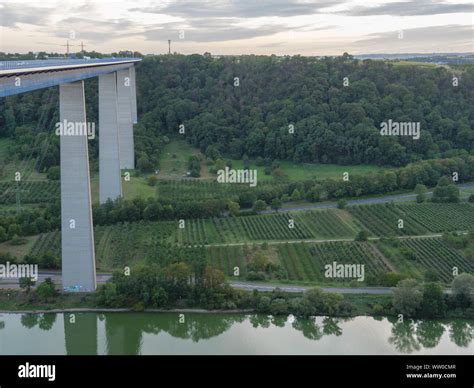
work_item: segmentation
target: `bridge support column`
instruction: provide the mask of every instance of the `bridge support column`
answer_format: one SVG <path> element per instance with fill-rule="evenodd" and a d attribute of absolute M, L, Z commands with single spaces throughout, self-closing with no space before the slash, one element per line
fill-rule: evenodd
<path fill-rule="evenodd" d="M 62 280 L 63 288 L 67 291 L 94 291 L 96 287 L 95 259 L 90 186 L 88 151 L 88 139 L 86 135 L 61 134 L 60 139 L 61 200 L 62 258 Z M 85 127 L 86 123 L 84 88 L 83 81 L 59 85 L 60 115 L 60 123 L 72 123 L 76 128 L 80 126 Z"/>
<path fill-rule="evenodd" d="M 122 196 L 121 176 L 119 150 L 119 139 L 117 99 L 116 73 L 110 73 L 99 76 L 99 128 L 100 132 L 99 141 L 99 195 L 100 203 L 105 203 L 109 198 L 114 200 Z"/>
<path fill-rule="evenodd" d="M 136 89 L 136 79 L 135 66 L 131 66 L 130 68 L 131 82 L 131 99 L 132 119 L 132 123 L 135 124 L 138 122 L 137 114 L 137 110 Z"/>
<path fill-rule="evenodd" d="M 120 165 L 121 169 L 134 169 L 134 144 L 133 133 L 132 114 L 131 89 L 132 81 L 129 68 L 117 71 L 117 90 L 118 112 L 119 143 L 120 161 Z"/>

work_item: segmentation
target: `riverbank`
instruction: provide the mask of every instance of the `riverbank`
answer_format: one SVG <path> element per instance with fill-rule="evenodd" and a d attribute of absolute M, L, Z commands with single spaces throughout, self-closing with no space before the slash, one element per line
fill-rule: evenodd
<path fill-rule="evenodd" d="M 22 314 L 87 313 L 134 313 L 141 312 L 155 314 L 171 313 L 178 314 L 193 314 L 193 313 L 214 315 L 225 314 L 247 314 L 292 315 L 299 316 L 298 304 L 292 303 L 300 299 L 300 295 L 292 292 L 285 293 L 280 291 L 277 298 L 281 300 L 285 300 L 288 307 L 283 311 L 273 310 L 268 307 L 264 308 L 251 302 L 233 308 L 225 309 L 220 308 L 212 309 L 203 308 L 198 306 L 170 306 L 166 308 L 148 308 L 142 305 L 112 307 L 100 305 L 97 298 L 97 294 L 59 294 L 46 301 L 42 301 L 23 291 L 0 290 L 0 314 L 7 314 L 11 313 Z M 340 301 L 345 308 L 339 309 L 321 310 L 320 314 L 336 318 L 351 318 L 359 316 L 370 316 L 376 318 L 381 316 L 394 317 L 399 316 L 392 309 L 392 295 L 368 294 L 345 294 Z M 464 310 L 451 310 L 446 312 L 444 318 L 469 319 L 474 319 L 474 309 L 466 309 Z M 259 292 L 260 297 L 271 299 L 273 292 Z M 416 319 L 423 319 L 423 316 L 415 316 Z"/>
<path fill-rule="evenodd" d="M 59 294 L 47 301 L 40 301 L 23 291 L 11 290 L 0 290 L 0 313 L 35 313 L 39 314 L 52 313 L 76 313 L 95 312 L 95 313 L 116 312 L 182 313 L 231 314 L 239 313 L 241 314 L 262 312 L 255 308 L 211 309 L 207 309 L 196 307 L 178 307 L 178 306 L 167 308 L 147 308 L 139 309 L 131 307 L 119 307 L 115 308 L 98 306 L 96 294 Z M 383 310 L 387 310 L 387 306 L 391 306 L 391 295 L 358 294 L 344 295 L 344 300 L 352 305 L 352 309 L 351 314 L 343 315 L 348 317 L 377 315 Z M 282 293 L 280 294 L 289 300 L 298 297 L 298 294 L 292 293 Z M 271 296 L 271 292 L 262 292 L 259 294 Z"/>

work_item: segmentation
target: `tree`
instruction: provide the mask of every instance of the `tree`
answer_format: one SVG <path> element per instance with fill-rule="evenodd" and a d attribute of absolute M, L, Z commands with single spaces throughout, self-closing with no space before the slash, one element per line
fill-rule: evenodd
<path fill-rule="evenodd" d="M 232 201 L 228 201 L 228 204 L 227 204 L 229 212 L 232 216 L 236 216 L 238 215 L 240 210 L 240 206 L 239 203 Z"/>
<path fill-rule="evenodd" d="M 345 199 L 341 199 L 339 200 L 337 205 L 339 209 L 345 209 L 347 205 L 347 201 Z"/>
<path fill-rule="evenodd" d="M 59 166 L 51 166 L 48 170 L 47 174 L 47 178 L 50 180 L 59 180 L 60 178 L 60 170 Z"/>
<path fill-rule="evenodd" d="M 474 276 L 470 274 L 466 273 L 462 273 L 455 278 L 452 283 L 452 289 L 453 297 L 455 301 L 456 305 L 462 308 L 466 308 L 470 306 L 472 299 L 472 295 L 474 292 Z"/>
<path fill-rule="evenodd" d="M 270 313 L 275 316 L 278 315 L 286 315 L 288 312 L 288 304 L 286 300 L 282 298 L 276 298 L 271 301 L 270 308 Z"/>
<path fill-rule="evenodd" d="M 323 186 L 319 184 L 316 184 L 308 191 L 306 195 L 306 199 L 311 202 L 317 202 L 321 200 L 321 198 L 323 191 Z"/>
<path fill-rule="evenodd" d="M 442 177 L 438 182 L 437 186 L 433 191 L 433 201 L 436 202 L 455 202 L 453 203 L 459 202 L 459 197 L 460 193 L 458 188 L 446 177 Z"/>
<path fill-rule="evenodd" d="M 40 300 L 47 301 L 56 295 L 56 291 L 54 283 L 53 283 L 51 278 L 47 278 L 36 288 L 35 293 L 36 295 Z"/>
<path fill-rule="evenodd" d="M 282 201 L 278 198 L 274 198 L 271 203 L 271 208 L 276 211 L 278 211 L 282 206 Z"/>
<path fill-rule="evenodd" d="M 420 308 L 423 300 L 423 295 L 419 285 L 416 280 L 412 279 L 407 279 L 399 282 L 393 293 L 393 307 L 396 312 L 404 315 L 410 317 L 416 315 Z"/>
<path fill-rule="evenodd" d="M 31 277 L 23 277 L 19 279 L 19 285 L 21 289 L 25 289 L 27 294 L 28 293 L 29 293 L 32 287 L 34 286 L 35 282 Z"/>
<path fill-rule="evenodd" d="M 249 169 L 250 167 L 250 161 L 248 156 L 246 155 L 248 154 L 244 154 L 242 158 L 243 164 L 244 169 Z"/>
<path fill-rule="evenodd" d="M 205 267 L 203 278 L 204 286 L 208 288 L 218 288 L 223 286 L 226 282 L 224 273 L 221 270 L 207 266 Z"/>
<path fill-rule="evenodd" d="M 0 226 L 0 242 L 4 242 L 4 241 L 8 240 L 8 235 L 4 227 Z"/>
<path fill-rule="evenodd" d="M 415 188 L 415 192 L 417 195 L 416 199 L 418 203 L 421 203 L 425 201 L 426 199 L 426 195 L 427 191 L 428 191 L 426 186 L 422 184 L 417 184 Z"/>
<path fill-rule="evenodd" d="M 442 286 L 436 283 L 428 283 L 424 285 L 423 292 L 423 298 L 421 307 L 421 311 L 423 316 L 429 318 L 441 317 L 445 314 L 446 308 L 446 304 L 444 298 L 443 290 Z"/>
<path fill-rule="evenodd" d="M 264 211 L 267 207 L 267 205 L 265 201 L 261 200 L 256 200 L 253 206 L 253 210 L 256 212 Z"/>
<path fill-rule="evenodd" d="M 360 230 L 362 231 L 359 231 L 355 238 L 355 241 L 367 241 L 369 236 L 369 235 L 368 231 L 364 230 Z"/>
<path fill-rule="evenodd" d="M 144 154 L 143 154 L 138 158 L 137 163 L 137 169 L 138 169 L 143 172 L 145 172 L 149 171 L 153 169 L 153 166 L 148 155 Z"/>
<path fill-rule="evenodd" d="M 295 188 L 291 195 L 291 200 L 294 201 L 299 201 L 301 199 L 301 195 L 300 191 L 296 188 L 296 190 Z"/>

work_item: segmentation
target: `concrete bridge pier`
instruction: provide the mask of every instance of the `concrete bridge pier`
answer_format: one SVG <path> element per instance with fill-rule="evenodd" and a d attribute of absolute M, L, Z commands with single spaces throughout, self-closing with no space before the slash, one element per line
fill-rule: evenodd
<path fill-rule="evenodd" d="M 130 67 L 122 70 L 117 71 L 117 90 L 118 112 L 119 145 L 120 159 L 120 165 L 121 169 L 135 169 L 134 143 L 132 117 L 132 84 L 134 84 L 134 77 L 132 78 Z"/>
<path fill-rule="evenodd" d="M 95 259 L 90 186 L 88 148 L 88 140 L 87 135 L 75 135 L 62 133 L 60 137 L 61 202 L 62 260 L 62 276 L 63 288 L 68 291 L 76 291 L 81 292 L 92 291 L 96 290 L 96 282 Z M 71 83 L 61 84 L 59 88 L 60 122 L 76 126 L 86 126 L 86 116 L 83 80 Z"/>
<path fill-rule="evenodd" d="M 137 114 L 137 110 L 136 89 L 136 79 L 135 66 L 131 66 L 130 68 L 131 82 L 131 102 L 132 118 L 132 122 L 133 124 L 137 124 L 138 120 Z"/>
<path fill-rule="evenodd" d="M 116 72 L 99 76 L 99 129 L 100 133 L 99 140 L 99 197 L 100 203 L 105 203 L 109 198 L 114 200 L 122 196 L 122 190 L 120 164 L 119 145 L 118 113 L 117 102 Z"/>

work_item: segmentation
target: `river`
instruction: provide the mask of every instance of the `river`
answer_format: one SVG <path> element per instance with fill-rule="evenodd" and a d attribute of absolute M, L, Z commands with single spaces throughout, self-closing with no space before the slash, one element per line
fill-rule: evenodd
<path fill-rule="evenodd" d="M 474 320 L 406 320 L 400 323 L 394 318 L 357 317 L 348 319 L 321 317 L 309 319 L 296 319 L 292 316 L 275 318 L 263 315 L 246 314 L 150 313 L 98 313 L 30 314 L 4 313 L 0 316 L 0 355 L 27 355 L 42 354 L 61 355 L 100 354 L 253 354 L 406 354 L 474 354 Z"/>

